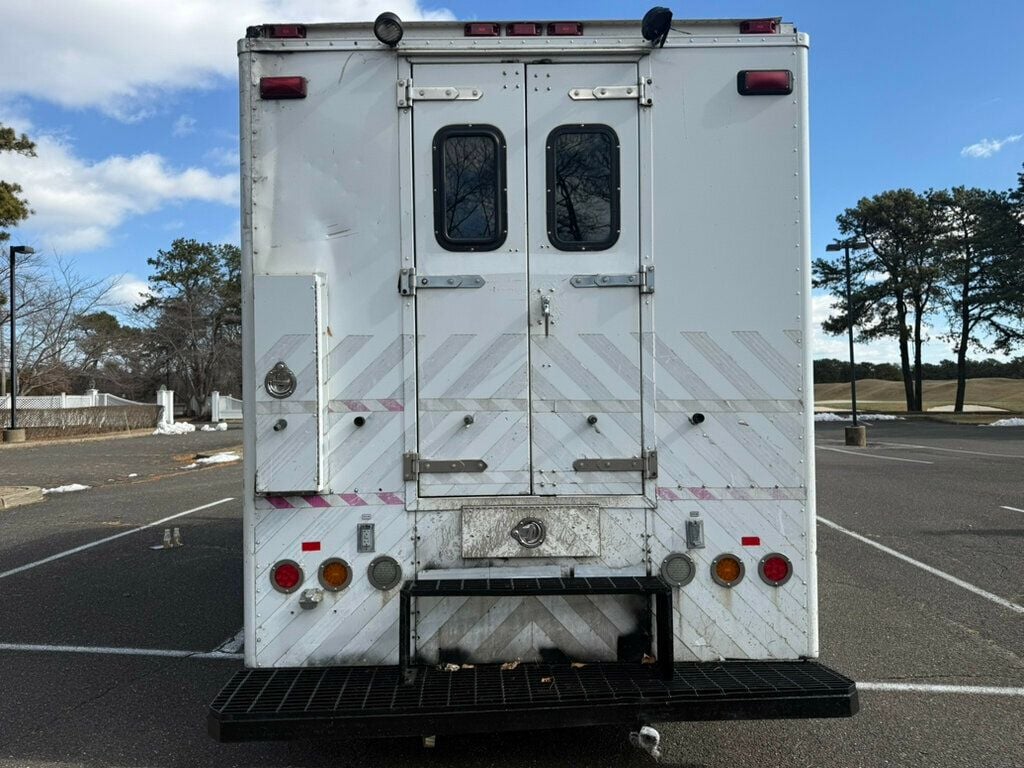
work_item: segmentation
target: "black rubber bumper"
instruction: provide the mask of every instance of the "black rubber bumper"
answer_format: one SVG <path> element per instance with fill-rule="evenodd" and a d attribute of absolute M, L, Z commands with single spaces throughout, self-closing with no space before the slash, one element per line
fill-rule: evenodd
<path fill-rule="evenodd" d="M 209 734 L 220 741 L 272 740 L 305 737 L 343 737 L 364 738 L 490 732 L 602 725 L 633 725 L 672 721 L 744 719 L 849 717 L 858 711 L 855 682 L 813 661 L 727 661 L 723 662 L 676 662 L 671 680 L 662 679 L 648 665 L 614 662 L 580 665 L 520 663 L 514 670 L 488 664 L 448 671 L 418 666 L 412 684 L 402 685 L 398 666 L 259 669 L 237 671 L 210 706 Z"/>

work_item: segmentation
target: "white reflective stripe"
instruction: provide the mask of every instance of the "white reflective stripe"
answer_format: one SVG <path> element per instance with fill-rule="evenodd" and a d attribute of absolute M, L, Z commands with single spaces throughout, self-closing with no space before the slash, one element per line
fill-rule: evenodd
<path fill-rule="evenodd" d="M 819 516 L 817 520 L 825 525 L 843 533 L 930 573 L 1015 612 L 1024 614 L 1024 607 L 978 587 L 965 581 L 912 558 L 904 554 L 872 540 Z"/>
<path fill-rule="evenodd" d="M 154 527 L 178 518 L 234 500 L 232 496 L 172 515 L 142 526 L 115 534 L 50 556 L 0 573 L 0 579 L 19 573 L 44 564 L 49 563 L 108 542 Z"/>
<path fill-rule="evenodd" d="M 1024 512 L 1024 509 L 1022 509 L 1010 506 L 1001 506 L 1000 508 L 1011 511 L 1020 512 Z"/>

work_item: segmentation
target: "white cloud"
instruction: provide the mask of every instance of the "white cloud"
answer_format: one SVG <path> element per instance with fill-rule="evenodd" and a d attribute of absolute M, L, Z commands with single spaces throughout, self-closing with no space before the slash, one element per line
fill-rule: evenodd
<path fill-rule="evenodd" d="M 176 137 L 184 137 L 195 133 L 197 123 L 196 119 L 183 113 L 174 123 L 172 127 L 172 135 Z"/>
<path fill-rule="evenodd" d="M 149 287 L 147 282 L 130 273 L 124 273 L 115 277 L 107 296 L 108 302 L 116 308 L 123 310 L 130 310 L 147 298 Z"/>
<path fill-rule="evenodd" d="M 990 157 L 1001 150 L 1005 145 L 1017 142 L 1024 138 L 1024 134 L 1014 134 L 998 140 L 985 138 L 971 145 L 964 147 L 961 151 L 961 156 L 973 158 L 986 158 Z"/>
<path fill-rule="evenodd" d="M 37 157 L 27 158 L 6 153 L 0 157 L 0 177 L 20 183 L 35 213 L 21 229 L 36 238 L 43 247 L 65 252 L 88 251 L 108 244 L 113 231 L 130 217 L 152 212 L 171 202 L 202 201 L 236 206 L 238 198 L 238 174 L 216 175 L 202 168 L 173 169 L 161 155 L 150 153 L 127 156 L 115 155 L 95 163 L 77 157 L 72 146 L 61 138 L 45 134 L 35 137 Z"/>
<path fill-rule="evenodd" d="M 240 162 L 240 155 L 238 145 L 231 147 L 216 147 L 209 150 L 203 154 L 204 159 L 216 165 L 238 169 Z"/>
<path fill-rule="evenodd" d="M 235 79 L 237 70 L 237 39 L 244 36 L 247 26 L 272 21 L 343 21 L 372 20 L 382 10 L 392 10 L 405 20 L 452 18 L 447 10 L 425 10 L 417 0 L 178 0 L 171 4 L 101 0 L 36 0 L 4 3 L 4 76 L 0 81 L 0 96 L 25 96 L 44 99 L 72 108 L 96 107 L 123 120 L 134 120 L 153 112 L 168 92 L 214 86 Z"/>

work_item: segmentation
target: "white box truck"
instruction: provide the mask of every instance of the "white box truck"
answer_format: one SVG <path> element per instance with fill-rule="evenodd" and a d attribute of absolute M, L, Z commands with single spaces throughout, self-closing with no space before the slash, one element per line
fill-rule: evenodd
<path fill-rule="evenodd" d="M 222 741 L 308 735 L 393 736 L 687 720 L 852 716 L 858 707 L 854 683 L 819 663 L 810 308 L 807 36 L 779 19 L 676 21 L 658 7 L 640 21 L 405 22 L 387 13 L 372 24 L 272 24 L 251 28 L 239 45 L 240 64 L 245 393 L 245 663 L 210 706 L 210 731 Z"/>

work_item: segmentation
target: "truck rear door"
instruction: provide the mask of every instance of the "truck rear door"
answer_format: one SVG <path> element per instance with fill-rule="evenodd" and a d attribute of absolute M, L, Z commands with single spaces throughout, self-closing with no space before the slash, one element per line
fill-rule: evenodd
<path fill-rule="evenodd" d="M 641 419 L 640 299 L 645 279 L 641 270 L 637 69 L 636 63 L 545 64 L 416 64 L 412 66 L 416 271 L 419 491 L 422 496 L 643 494 L 644 440 Z"/>

